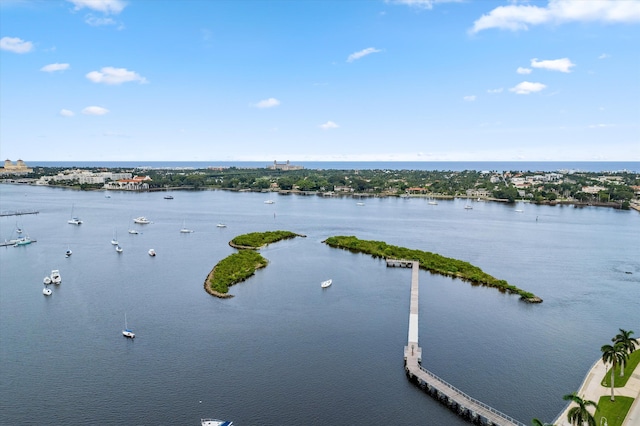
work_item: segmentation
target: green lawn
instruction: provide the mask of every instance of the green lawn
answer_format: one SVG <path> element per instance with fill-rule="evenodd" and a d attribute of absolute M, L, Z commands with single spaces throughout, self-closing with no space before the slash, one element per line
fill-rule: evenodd
<path fill-rule="evenodd" d="M 635 398 L 620 396 L 616 396 L 614 402 L 610 402 L 610 395 L 599 397 L 598 406 L 595 416 L 597 426 L 601 424 L 601 418 L 606 418 L 608 426 L 621 426 Z"/>
<path fill-rule="evenodd" d="M 620 366 L 616 367 L 614 374 L 615 376 L 614 380 L 615 384 L 615 388 L 622 387 L 626 385 L 628 379 L 636 368 L 640 361 L 640 350 L 637 350 L 632 353 L 627 361 L 624 372 L 624 376 L 620 378 Z M 608 369 L 606 374 L 601 383 L 604 387 L 610 387 L 610 369 Z"/>

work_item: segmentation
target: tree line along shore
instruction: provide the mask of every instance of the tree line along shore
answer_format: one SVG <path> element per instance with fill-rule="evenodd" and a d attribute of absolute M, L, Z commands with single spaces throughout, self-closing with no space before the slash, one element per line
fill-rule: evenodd
<path fill-rule="evenodd" d="M 368 254 L 376 258 L 415 260 L 419 261 L 421 268 L 446 276 L 458 278 L 476 285 L 481 285 L 496 288 L 502 292 L 519 295 L 521 300 L 530 303 L 541 303 L 542 299 L 533 294 L 483 272 L 480 268 L 467 262 L 442 256 L 438 254 L 391 245 L 378 241 L 361 240 L 353 236 L 335 236 L 326 239 L 324 243 L 331 247 L 345 249 L 350 251 Z M 256 251 L 269 244 L 286 239 L 305 236 L 288 231 L 268 231 L 245 234 L 236 237 L 230 241 L 229 245 L 240 250 L 217 263 L 205 280 L 204 286 L 206 291 L 210 294 L 217 297 L 233 297 L 228 295 L 229 287 L 245 280 L 254 274 L 256 270 L 267 266 L 268 261 Z"/>
<path fill-rule="evenodd" d="M 156 191 L 172 189 L 221 189 L 239 191 L 275 191 L 290 193 L 353 196 L 425 196 L 445 198 L 465 197 L 512 202 L 523 200 L 543 204 L 555 204 L 596 205 L 626 209 L 640 204 L 640 174 L 626 171 L 614 172 L 548 171 L 485 171 L 467 170 L 463 171 L 429 170 L 360 170 L 314 169 L 282 170 L 267 168 L 208 168 L 204 169 L 96 168 L 75 169 L 48 167 L 34 167 L 32 172 L 21 177 L 19 182 L 71 187 L 88 190 L 103 189 L 110 181 L 98 182 L 82 177 L 89 173 L 124 172 L 147 177 L 144 191 Z"/>

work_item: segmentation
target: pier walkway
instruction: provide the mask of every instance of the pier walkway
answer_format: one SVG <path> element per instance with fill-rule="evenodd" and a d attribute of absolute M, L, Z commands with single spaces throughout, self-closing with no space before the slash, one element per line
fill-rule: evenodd
<path fill-rule="evenodd" d="M 412 267 L 408 344 L 404 349 L 405 369 L 408 378 L 431 395 L 468 420 L 494 426 L 526 426 L 526 425 L 473 398 L 440 378 L 421 366 L 421 357 L 422 351 L 418 344 L 418 316 L 419 306 L 418 302 L 419 274 L 419 261 L 394 261 L 388 260 L 387 265 L 391 267 Z"/>
<path fill-rule="evenodd" d="M 40 211 L 32 210 L 20 210 L 16 211 L 0 211 L 0 217 L 9 216 L 27 215 L 30 214 L 38 214 L 39 212 Z"/>

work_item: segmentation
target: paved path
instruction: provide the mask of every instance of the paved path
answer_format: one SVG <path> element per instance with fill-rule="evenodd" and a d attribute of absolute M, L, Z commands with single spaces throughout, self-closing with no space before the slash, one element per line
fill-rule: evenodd
<path fill-rule="evenodd" d="M 580 388 L 577 393 L 581 398 L 598 402 L 601 396 L 605 395 L 610 396 L 611 389 L 600 384 L 606 373 L 607 375 L 607 367 L 600 358 L 593 366 L 585 378 Z M 640 368 L 637 367 L 629 378 L 625 387 L 619 388 L 614 388 L 614 396 L 626 396 L 636 398 L 622 426 L 640 426 Z M 572 404 L 564 409 L 554 424 L 557 426 L 571 426 L 567 419 L 567 413 Z"/>

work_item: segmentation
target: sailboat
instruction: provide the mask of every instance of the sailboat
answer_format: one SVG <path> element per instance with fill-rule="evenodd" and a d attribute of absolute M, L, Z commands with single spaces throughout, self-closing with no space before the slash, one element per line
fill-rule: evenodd
<path fill-rule="evenodd" d="M 119 244 L 115 247 L 116 252 L 121 253 L 123 252 L 123 250 Z"/>
<path fill-rule="evenodd" d="M 195 231 L 186 228 L 185 221 L 183 221 L 183 226 L 180 230 L 180 233 L 191 233 Z"/>
<path fill-rule="evenodd" d="M 65 253 L 65 257 L 67 257 L 67 258 L 71 256 L 72 254 L 72 250 L 70 248 L 69 246 Z"/>
<path fill-rule="evenodd" d="M 72 204 L 71 217 L 70 221 L 69 219 L 68 222 L 70 224 L 79 225 L 83 223 L 82 219 L 81 221 L 77 216 L 74 216 L 74 212 L 73 214 L 74 208 Z"/>
<path fill-rule="evenodd" d="M 123 336 L 127 337 L 132 339 L 135 338 L 135 333 L 131 330 L 128 328 L 126 314 L 125 312 L 125 327 L 123 331 L 122 332 Z"/>
<path fill-rule="evenodd" d="M 118 231 L 114 230 L 114 235 L 111 241 L 111 244 L 114 245 L 118 245 L 117 232 Z"/>

